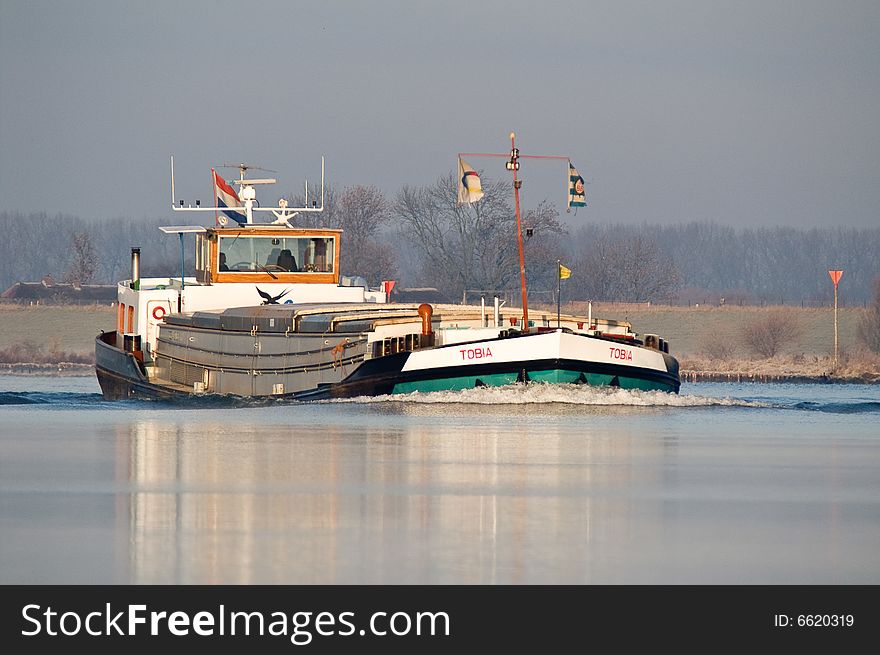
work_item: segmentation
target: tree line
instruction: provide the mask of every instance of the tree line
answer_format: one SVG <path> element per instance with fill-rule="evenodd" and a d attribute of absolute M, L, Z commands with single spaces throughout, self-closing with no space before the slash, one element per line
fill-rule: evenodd
<path fill-rule="evenodd" d="M 871 298 L 873 281 L 880 276 L 880 228 L 804 228 L 782 227 L 742 228 L 703 222 L 629 225 L 592 223 L 588 210 L 564 222 L 555 204 L 545 201 L 522 212 L 528 293 L 538 301 L 555 302 L 557 260 L 573 271 L 563 283 L 563 301 L 582 300 L 636 302 L 721 302 L 745 304 L 826 303 L 834 292 L 826 270 L 844 269 L 840 290 L 843 303 L 863 304 Z M 401 286 L 435 287 L 456 302 L 472 293 L 501 293 L 518 299 L 519 263 L 511 183 L 483 178 L 484 199 L 471 205 L 457 205 L 455 173 L 450 173 L 423 187 L 404 186 L 391 199 L 372 186 L 326 187 L 323 212 L 299 215 L 296 225 L 343 228 L 341 274 L 364 277 L 373 286 L 386 279 L 396 279 Z M 131 247 L 141 247 L 141 268 L 143 276 L 180 274 L 179 241 L 159 232 L 158 226 L 171 224 L 170 218 L 134 219 L 96 219 L 41 213 L 0 212 L 0 291 L 19 281 L 38 281 L 46 274 L 61 282 L 112 283 L 129 275 Z M 185 248 L 186 268 L 191 271 L 194 250 L 190 241 Z M 287 194 L 292 206 L 304 205 L 304 198 Z"/>

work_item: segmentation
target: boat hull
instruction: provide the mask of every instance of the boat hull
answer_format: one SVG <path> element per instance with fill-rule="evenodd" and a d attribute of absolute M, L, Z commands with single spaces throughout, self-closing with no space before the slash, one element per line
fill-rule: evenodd
<path fill-rule="evenodd" d="M 382 361 L 382 371 L 362 366 L 357 375 L 335 385 L 323 385 L 314 391 L 297 394 L 300 399 L 338 398 L 419 392 L 453 391 L 485 386 L 500 386 L 521 382 L 531 383 L 574 384 L 617 387 L 625 389 L 653 390 L 678 393 L 680 385 L 677 375 L 618 365 L 601 365 L 589 362 L 557 359 L 553 360 L 527 361 L 480 365 L 464 368 L 452 367 L 428 371 L 402 372 L 396 365 L 402 365 L 403 361 Z M 393 360 L 405 360 L 401 355 L 382 359 Z"/>
<path fill-rule="evenodd" d="M 668 354 L 641 347 L 560 332 L 525 335 L 512 339 L 494 339 L 450 345 L 421 351 L 401 352 L 364 361 L 342 380 L 287 394 L 272 394 L 272 397 L 310 400 L 465 389 L 483 386 L 501 386 L 518 382 L 581 384 L 678 393 L 680 386 L 677 360 Z M 96 344 L 96 371 L 105 399 L 112 400 L 137 398 L 162 400 L 198 395 L 184 385 L 158 384 L 150 381 L 134 355 L 117 348 L 115 332 L 98 336 Z M 624 361 L 601 361 L 600 356 L 606 351 Z"/>
<path fill-rule="evenodd" d="M 96 338 L 95 366 L 97 378 L 105 400 L 126 400 L 130 399 L 165 400 L 189 395 L 182 390 L 178 390 L 151 383 L 148 379 L 141 364 L 133 353 L 124 351 L 117 346 L 117 333 L 113 331 L 103 333 Z"/>

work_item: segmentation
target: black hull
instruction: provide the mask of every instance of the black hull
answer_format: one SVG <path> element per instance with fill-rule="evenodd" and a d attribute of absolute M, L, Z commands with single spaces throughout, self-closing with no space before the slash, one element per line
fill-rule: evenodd
<path fill-rule="evenodd" d="M 402 385 L 416 385 L 434 380 L 444 380 L 462 378 L 488 378 L 492 376 L 510 376 L 518 382 L 531 382 L 536 372 L 550 370 L 572 371 L 581 374 L 575 383 L 588 384 L 588 376 L 600 375 L 609 377 L 608 386 L 621 386 L 619 380 L 623 378 L 642 380 L 673 393 L 678 393 L 680 388 L 677 359 L 665 354 L 669 371 L 665 372 L 616 364 L 606 364 L 566 359 L 531 360 L 527 363 L 512 362 L 439 368 L 406 372 L 402 370 L 410 353 L 400 353 L 378 359 L 366 361 L 347 378 L 340 383 L 329 385 L 321 385 L 317 389 L 296 394 L 297 399 L 312 400 L 393 394 Z M 474 386 L 481 386 L 479 382 Z"/>
<path fill-rule="evenodd" d="M 403 352 L 393 355 L 365 361 L 340 383 L 320 385 L 316 388 L 298 392 L 271 396 L 276 399 L 313 400 L 392 394 L 408 386 L 430 385 L 432 381 L 440 381 L 462 379 L 475 380 L 470 386 L 481 386 L 481 379 L 505 378 L 511 381 L 529 382 L 539 378 L 541 372 L 560 370 L 574 376 L 573 383 L 594 384 L 589 381 L 600 375 L 605 381 L 604 386 L 630 386 L 620 381 L 635 381 L 650 388 L 678 393 L 680 386 L 677 359 L 664 353 L 667 372 L 625 365 L 566 359 L 530 360 L 526 362 L 507 362 L 407 371 L 403 369 L 411 353 Z M 197 396 L 189 389 L 182 386 L 178 388 L 150 383 L 140 363 L 133 354 L 119 349 L 115 332 L 101 334 L 96 340 L 96 372 L 105 400 L 143 399 L 148 400 L 172 400 Z M 197 394 L 202 398 L 214 394 Z"/>
<path fill-rule="evenodd" d="M 167 400 L 189 396 L 188 392 L 169 389 L 149 382 L 140 363 L 134 355 L 117 347 L 117 332 L 104 332 L 96 338 L 95 366 L 97 378 L 105 400 L 125 400 L 132 399 L 155 400 Z"/>

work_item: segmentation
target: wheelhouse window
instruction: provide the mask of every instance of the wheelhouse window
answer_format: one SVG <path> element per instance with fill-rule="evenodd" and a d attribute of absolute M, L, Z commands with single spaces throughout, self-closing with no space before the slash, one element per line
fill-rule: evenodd
<path fill-rule="evenodd" d="M 237 273 L 271 272 L 330 273 L 334 272 L 334 237 L 308 237 L 238 236 L 220 236 L 219 261 L 219 272 Z"/>

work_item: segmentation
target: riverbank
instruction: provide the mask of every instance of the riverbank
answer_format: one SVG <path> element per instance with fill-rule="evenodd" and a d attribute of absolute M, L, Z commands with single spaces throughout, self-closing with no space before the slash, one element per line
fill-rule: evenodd
<path fill-rule="evenodd" d="M 687 369 L 681 369 L 680 374 L 681 383 L 695 383 L 699 382 L 716 383 L 742 383 L 746 382 L 763 383 L 830 384 L 880 384 L 880 376 L 874 374 L 852 375 L 839 375 L 831 374 L 809 375 L 792 372 L 774 373 L 754 373 L 738 371 L 702 371 Z"/>
<path fill-rule="evenodd" d="M 19 362 L 17 363 L 0 363 L 0 375 L 30 376 L 83 377 L 93 376 L 95 373 L 94 364 L 67 362 L 47 363 Z"/>
<path fill-rule="evenodd" d="M 824 383 L 830 382 L 849 383 L 880 383 L 880 355 L 859 351 L 855 353 L 843 353 L 836 365 L 832 356 L 780 356 L 764 359 L 734 358 L 714 359 L 703 356 L 683 356 L 680 360 L 680 371 L 682 382 L 759 382 Z"/>

